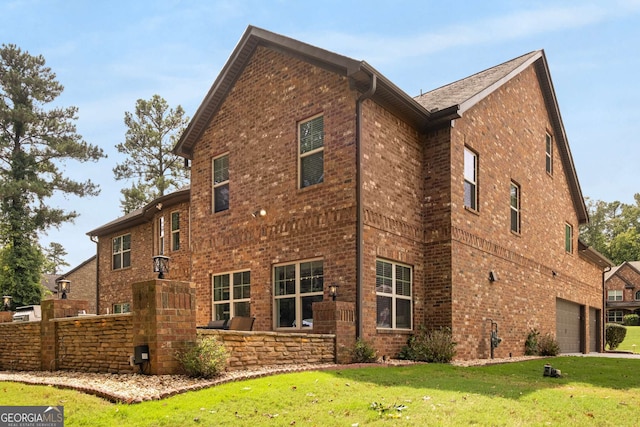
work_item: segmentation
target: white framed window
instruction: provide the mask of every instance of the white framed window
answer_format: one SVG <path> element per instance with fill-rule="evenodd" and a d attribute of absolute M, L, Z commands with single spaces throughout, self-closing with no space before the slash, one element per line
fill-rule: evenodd
<path fill-rule="evenodd" d="M 160 216 L 158 219 L 157 224 L 158 241 L 157 254 L 160 255 L 164 255 L 165 239 L 165 225 L 164 216 Z"/>
<path fill-rule="evenodd" d="M 637 291 L 635 294 L 635 299 L 636 301 L 640 300 L 640 291 Z"/>
<path fill-rule="evenodd" d="M 565 251 L 568 253 L 573 253 L 573 228 L 570 224 L 566 223 L 565 226 Z"/>
<path fill-rule="evenodd" d="M 324 182 L 324 127 L 323 116 L 321 115 L 299 123 L 298 128 L 299 150 L 299 187 L 303 188 Z"/>
<path fill-rule="evenodd" d="M 546 133 L 545 142 L 545 146 L 546 172 L 551 175 L 553 174 L 553 140 L 552 136 L 548 133 Z"/>
<path fill-rule="evenodd" d="M 128 313 L 131 311 L 130 308 L 130 303 L 116 303 L 118 304 L 113 304 L 112 309 L 113 314 L 117 314 Z"/>
<path fill-rule="evenodd" d="M 521 230 L 521 213 L 520 186 L 512 181 L 510 185 L 510 228 L 512 232 L 520 234 Z"/>
<path fill-rule="evenodd" d="M 380 260 L 376 260 L 376 285 L 377 307 L 377 328 L 404 329 L 412 329 L 412 268 L 408 266 L 388 261 Z"/>
<path fill-rule="evenodd" d="M 212 160 L 213 192 L 212 208 L 214 213 L 224 211 L 229 209 L 229 155 L 225 154 Z"/>
<path fill-rule="evenodd" d="M 608 290 L 607 293 L 607 300 L 610 301 L 623 301 L 623 291 L 621 290 Z"/>
<path fill-rule="evenodd" d="M 274 328 L 309 328 L 313 326 L 313 317 L 312 304 L 323 300 L 324 279 L 322 259 L 274 266 Z"/>
<path fill-rule="evenodd" d="M 465 147 L 464 152 L 464 207 L 477 211 L 478 209 L 478 187 L 477 183 L 478 171 L 478 157 L 476 153 Z"/>
<path fill-rule="evenodd" d="M 131 234 L 126 234 L 113 238 L 112 243 L 112 269 L 115 270 L 126 268 L 131 266 Z"/>
<path fill-rule="evenodd" d="M 621 310 L 611 310 L 607 311 L 607 322 L 612 323 L 623 323 L 624 317 L 624 312 Z"/>
<path fill-rule="evenodd" d="M 176 251 L 180 249 L 180 212 L 171 212 L 171 250 Z"/>
<path fill-rule="evenodd" d="M 213 320 L 228 320 L 236 316 L 250 316 L 250 306 L 251 278 L 250 271 L 238 271 L 240 272 L 226 273 L 212 276 L 213 314 L 212 313 Z"/>

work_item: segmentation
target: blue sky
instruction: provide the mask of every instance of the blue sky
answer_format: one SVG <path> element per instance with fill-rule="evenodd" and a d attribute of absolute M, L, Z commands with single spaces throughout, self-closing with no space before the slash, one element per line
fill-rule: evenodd
<path fill-rule="evenodd" d="M 84 0 L 1 0 L 0 5 L 0 43 L 12 43 L 34 55 L 43 55 L 65 90 L 55 103 L 79 108 L 77 129 L 87 142 L 103 147 L 109 157 L 96 164 L 67 163 L 66 173 L 77 180 L 90 178 L 101 185 L 101 196 L 85 199 L 56 197 L 50 204 L 68 207 L 81 213 L 76 222 L 51 231 L 41 239 L 45 247 L 52 240 L 63 244 L 68 252 L 67 260 L 73 267 L 95 254 L 95 246 L 85 233 L 120 216 L 120 189 L 129 183 L 113 181 L 112 167 L 123 160 L 114 147 L 125 139 L 124 112 L 134 110 L 136 100 L 160 95 L 174 107 L 181 104 L 191 118 L 248 25 L 258 26 L 371 64 L 404 91 L 414 96 L 534 50 L 544 48 L 583 193 L 591 199 L 632 203 L 634 193 L 640 193 L 640 146 L 637 142 L 640 90 L 637 74 L 640 64 L 640 0 L 578 1 L 494 0 L 490 2 L 396 1 L 276 1 Z"/>

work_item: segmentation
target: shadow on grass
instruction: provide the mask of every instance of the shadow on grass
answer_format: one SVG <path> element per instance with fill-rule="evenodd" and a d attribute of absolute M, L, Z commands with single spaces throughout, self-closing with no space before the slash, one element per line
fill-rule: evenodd
<path fill-rule="evenodd" d="M 334 371 L 333 375 L 342 379 L 371 383 L 376 386 L 421 388 L 481 394 L 489 396 L 497 396 L 516 399 L 542 389 L 557 388 L 571 384 L 587 384 L 595 387 L 621 390 L 636 389 L 640 387 L 640 374 L 638 360 L 591 357 L 558 357 L 552 358 L 485 366 L 461 367 L 439 364 L 428 364 L 397 366 L 391 366 L 387 368 L 369 367 Z M 561 378 L 543 377 L 544 366 L 547 362 L 563 373 Z"/>

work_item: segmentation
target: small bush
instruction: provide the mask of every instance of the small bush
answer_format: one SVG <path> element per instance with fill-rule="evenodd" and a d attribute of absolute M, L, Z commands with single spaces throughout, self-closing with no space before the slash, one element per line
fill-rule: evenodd
<path fill-rule="evenodd" d="M 437 363 L 448 363 L 452 360 L 456 353 L 455 348 L 456 344 L 452 339 L 451 329 L 447 328 L 443 328 L 427 331 L 422 325 L 416 334 L 410 337 L 406 346 L 401 350 L 399 358 L 408 360 L 423 361 Z"/>
<path fill-rule="evenodd" d="M 624 339 L 626 335 L 627 330 L 625 326 L 613 323 L 607 323 L 605 328 L 606 342 L 610 350 L 615 350 Z"/>
<path fill-rule="evenodd" d="M 202 338 L 192 345 L 186 351 L 177 353 L 177 358 L 186 374 L 191 377 L 202 378 L 212 378 L 222 373 L 226 366 L 228 354 L 223 344 L 218 342 L 216 338 L 211 336 Z"/>
<path fill-rule="evenodd" d="M 530 330 L 530 331 L 525 342 L 525 355 L 538 355 L 538 344 L 540 333 L 536 328 Z"/>
<path fill-rule="evenodd" d="M 538 350 L 537 354 L 541 356 L 556 356 L 560 353 L 560 349 L 559 345 L 554 336 L 550 333 L 546 333 L 546 334 L 538 339 Z"/>
<path fill-rule="evenodd" d="M 352 351 L 352 359 L 354 363 L 371 363 L 377 361 L 377 353 L 375 349 L 367 342 L 361 338 L 358 338 Z"/>
<path fill-rule="evenodd" d="M 636 314 L 628 314 L 623 317 L 623 325 L 628 326 L 639 326 L 640 324 L 640 317 Z"/>

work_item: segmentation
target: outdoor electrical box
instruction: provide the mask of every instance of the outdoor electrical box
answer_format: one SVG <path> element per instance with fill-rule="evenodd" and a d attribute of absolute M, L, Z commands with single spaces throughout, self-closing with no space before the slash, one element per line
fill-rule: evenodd
<path fill-rule="evenodd" d="M 134 347 L 134 364 L 139 365 L 149 361 L 149 346 L 147 345 L 139 345 Z"/>

